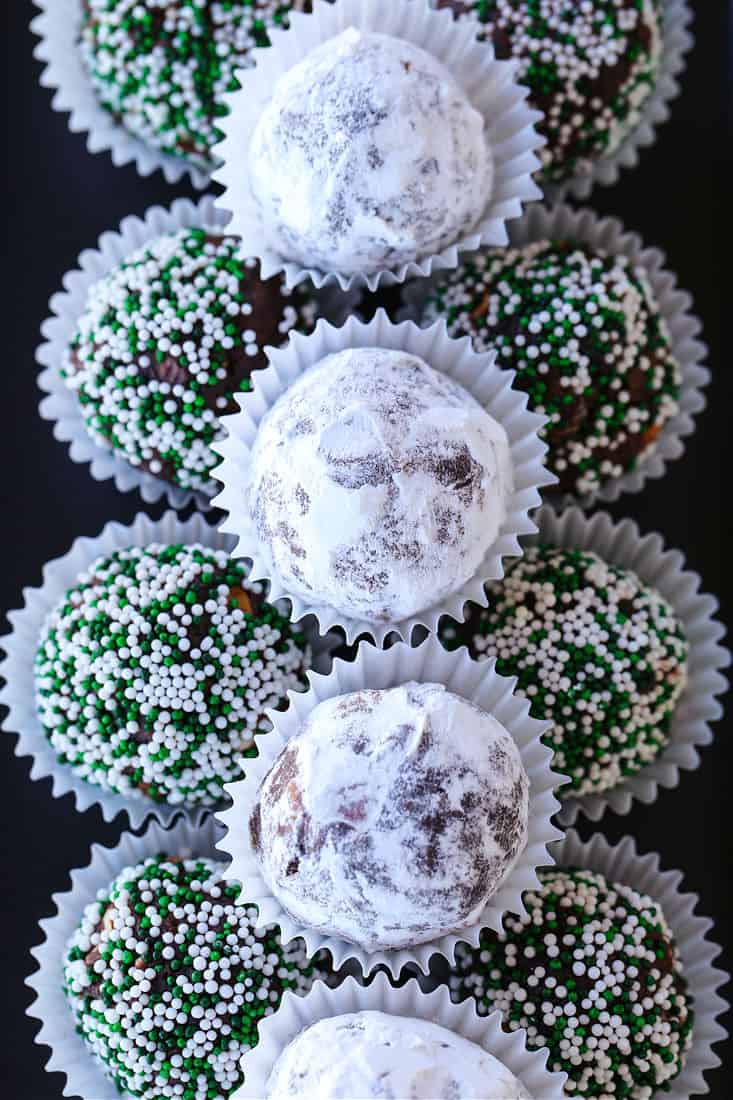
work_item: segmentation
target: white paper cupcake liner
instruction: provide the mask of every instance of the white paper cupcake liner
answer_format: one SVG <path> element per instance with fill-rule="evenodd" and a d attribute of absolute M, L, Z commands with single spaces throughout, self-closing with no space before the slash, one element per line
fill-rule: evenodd
<path fill-rule="evenodd" d="M 42 586 L 23 590 L 24 607 L 8 613 L 11 632 L 0 639 L 0 647 L 5 653 L 0 669 L 4 684 L 0 691 L 0 702 L 9 709 L 0 729 L 16 736 L 15 755 L 32 757 L 31 780 L 51 778 L 53 796 L 59 798 L 72 791 L 77 811 L 83 812 L 93 805 L 98 805 L 105 821 L 110 822 L 120 813 L 125 812 L 133 829 L 139 829 L 149 816 L 168 825 L 175 817 L 185 814 L 196 820 L 211 812 L 212 807 L 190 807 L 156 803 L 136 791 L 125 795 L 105 789 L 76 775 L 70 767 L 60 762 L 39 719 L 36 707 L 34 666 L 40 633 L 47 616 L 90 563 L 100 556 L 131 546 L 145 546 L 151 543 L 200 543 L 213 549 L 231 550 L 232 540 L 219 532 L 197 514 L 184 522 L 173 512 L 166 512 L 158 522 L 140 512 L 129 527 L 116 522 L 108 523 L 97 537 L 77 537 L 67 554 L 44 565 Z M 314 650 L 313 666 L 323 672 L 329 671 L 335 640 L 333 636 L 321 637 L 315 621 L 300 624 Z M 288 609 L 281 605 L 277 608 L 286 615 Z"/>
<path fill-rule="evenodd" d="M 415 980 L 399 989 L 393 987 L 385 974 L 379 973 L 366 989 L 350 976 L 335 991 L 318 981 L 304 997 L 294 996 L 289 990 L 284 994 L 279 1010 L 260 1024 L 258 1044 L 244 1055 L 241 1063 L 246 1083 L 233 1095 L 232 1100 L 263 1100 L 271 1071 L 282 1052 L 300 1032 L 321 1020 L 349 1013 L 375 1011 L 435 1023 L 478 1045 L 498 1059 L 520 1080 L 533 1100 L 565 1100 L 563 1088 L 567 1074 L 550 1072 L 546 1067 L 548 1052 L 527 1050 L 525 1030 L 506 1032 L 502 1030 L 500 1012 L 495 1012 L 487 1017 L 478 1017 L 472 1002 L 454 1005 L 446 988 L 424 994 Z"/>
<path fill-rule="evenodd" d="M 90 287 L 148 241 L 186 227 L 202 227 L 231 232 L 226 214 L 216 210 L 211 195 L 195 203 L 187 199 L 176 199 L 168 209 L 153 205 L 142 217 L 127 216 L 117 230 L 102 233 L 96 249 L 83 250 L 78 259 L 78 267 L 63 276 L 63 290 L 53 295 L 50 301 L 51 316 L 40 327 L 44 341 L 37 350 L 36 358 L 42 369 L 37 382 L 45 395 L 40 402 L 40 416 L 52 423 L 55 438 L 69 445 L 69 454 L 74 462 L 89 465 L 92 477 L 98 481 L 113 480 L 120 493 L 136 489 L 146 503 L 151 504 L 165 498 L 172 507 L 181 510 L 193 501 L 200 510 L 210 510 L 212 500 L 204 494 L 175 486 L 129 464 L 121 454 L 94 441 L 87 431 L 78 397 L 61 378 L 61 368 L 79 318 L 84 309 Z M 356 308 L 360 295 L 356 290 L 345 296 L 328 289 L 316 294 L 320 311 L 336 324 L 343 323 Z"/>
<path fill-rule="evenodd" d="M 646 246 L 638 234 L 627 231 L 618 218 L 602 218 L 589 208 L 574 209 L 566 205 L 549 207 L 536 203 L 509 227 L 509 243 L 512 248 L 543 240 L 559 240 L 571 238 L 611 255 L 625 256 L 644 271 L 668 330 L 673 354 L 680 367 L 682 378 L 678 411 L 666 422 L 653 450 L 639 462 L 637 468 L 605 483 L 599 490 L 577 499 L 582 506 L 589 507 L 599 502 L 614 502 L 624 493 L 638 493 L 648 482 L 663 477 L 669 463 L 684 454 L 684 440 L 695 431 L 695 417 L 706 407 L 705 389 L 712 375 L 705 365 L 708 349 L 699 339 L 702 327 L 701 322 L 692 311 L 693 300 L 690 294 L 678 287 L 676 275 L 666 267 L 666 256 L 660 249 Z M 425 301 L 439 282 L 439 276 L 427 282 L 414 281 L 403 289 L 403 306 L 397 318 L 419 323 Z M 553 501 L 560 504 L 573 502 L 571 494 L 552 494 Z"/>
<path fill-rule="evenodd" d="M 643 104 L 639 120 L 615 152 L 595 160 L 590 173 L 559 184 L 544 184 L 545 195 L 549 201 L 558 201 L 569 195 L 578 200 L 585 201 L 595 185 L 610 186 L 618 182 L 624 168 L 637 168 L 642 150 L 653 145 L 657 137 L 657 128 L 670 117 L 670 104 L 680 93 L 680 79 L 686 64 L 686 56 L 695 41 L 689 27 L 693 20 L 693 13 L 688 0 L 662 0 L 662 27 L 663 45 L 659 71 L 655 85 Z"/>
<path fill-rule="evenodd" d="M 336 4 L 314 0 L 312 14 L 292 13 L 289 31 L 273 30 L 270 48 L 252 51 L 256 66 L 238 75 L 242 90 L 226 98 L 231 113 L 220 124 L 226 138 L 214 148 L 223 163 L 212 175 L 226 189 L 220 204 L 232 213 L 232 228 L 251 243 L 266 276 L 282 270 L 289 286 L 309 277 L 317 287 L 336 279 L 343 290 L 358 284 L 372 290 L 402 282 L 411 275 L 428 275 L 433 269 L 457 266 L 459 252 L 476 248 L 482 243 L 506 244 L 506 220 L 520 216 L 523 204 L 542 195 L 531 176 L 540 165 L 534 151 L 544 143 L 533 127 L 541 115 L 526 105 L 527 90 L 516 83 L 516 63 L 496 61 L 492 47 L 477 41 L 472 27 L 454 21 L 451 12 L 431 10 L 427 0 L 338 0 Z M 262 227 L 260 212 L 249 188 L 248 153 L 253 131 L 277 81 L 313 49 L 349 27 L 377 31 L 406 40 L 427 51 L 445 64 L 486 121 L 486 133 L 494 155 L 494 181 L 492 194 L 473 231 L 436 254 L 368 275 L 353 275 L 307 267 L 282 257 L 270 247 Z"/>
<path fill-rule="evenodd" d="M 551 771 L 552 752 L 539 740 L 550 724 L 530 718 L 528 702 L 512 693 L 516 680 L 498 675 L 492 667 L 471 660 L 465 650 L 449 654 L 433 636 L 415 648 L 400 643 L 384 651 L 362 641 L 353 662 L 335 660 L 329 676 L 311 675 L 310 691 L 299 696 L 290 694 L 290 707 L 283 713 L 268 712 L 275 728 L 258 742 L 259 757 L 249 762 L 247 779 L 225 787 L 232 799 L 231 807 L 216 816 L 229 831 L 219 844 L 233 859 L 228 876 L 241 883 L 244 894 L 258 906 L 260 924 L 279 923 L 284 943 L 295 937 L 304 937 L 310 954 L 325 947 L 331 954 L 335 970 L 347 960 L 356 959 L 365 975 L 381 963 L 396 977 L 406 964 L 416 964 L 425 973 L 431 956 L 438 953 L 452 960 L 455 946 L 461 940 L 477 944 L 481 927 L 501 928 L 502 915 L 508 911 L 523 914 L 522 893 L 536 882 L 536 868 L 546 863 L 548 845 L 561 834 L 551 821 L 559 806 L 553 791 L 565 778 Z M 286 742 L 295 735 L 309 713 L 323 700 L 363 689 L 385 689 L 411 681 L 439 683 L 493 715 L 510 733 L 518 747 L 530 782 L 529 825 L 526 847 L 474 926 L 407 949 L 369 951 L 336 937 L 326 936 L 297 922 L 286 913 L 263 878 L 258 861 L 251 848 L 248 821 L 260 785 Z"/>
<path fill-rule="evenodd" d="M 597 823 L 608 809 L 623 815 L 630 811 L 635 801 L 650 805 L 656 800 L 659 788 L 674 788 L 680 783 L 680 771 L 695 770 L 700 762 L 698 749 L 711 743 L 713 736 L 710 723 L 719 719 L 724 711 L 717 697 L 727 690 L 728 683 L 723 671 L 731 664 L 731 653 L 720 644 L 726 630 L 716 617 L 719 601 L 700 590 L 701 582 L 699 575 L 684 568 L 684 557 L 678 550 L 668 550 L 659 534 L 642 535 L 635 523 L 628 519 L 615 523 L 607 513 L 599 512 L 588 518 L 579 508 L 570 508 L 558 515 L 550 506 L 544 506 L 536 516 L 539 532 L 525 541 L 530 545 L 539 542 L 594 552 L 607 562 L 635 572 L 643 582 L 655 588 L 671 605 L 689 643 L 687 684 L 674 710 L 668 742 L 656 759 L 607 792 L 565 797 L 559 821 L 566 825 L 574 824 L 580 811 Z"/>
<path fill-rule="evenodd" d="M 314 613 L 324 631 L 337 625 L 345 631 L 348 643 L 365 633 L 382 645 L 386 636 L 395 633 L 408 640 L 415 627 L 423 626 L 435 630 L 440 616 L 447 613 L 462 622 L 464 605 L 467 599 L 485 606 L 484 581 L 503 576 L 502 558 L 522 554 L 518 537 L 536 530 L 529 514 L 540 502 L 539 489 L 555 480 L 542 465 L 547 447 L 536 434 L 544 419 L 527 411 L 527 396 L 512 388 L 514 373 L 497 367 L 494 353 L 478 354 L 472 350 L 470 338 L 450 339 L 444 321 L 422 330 L 410 321 L 395 326 L 381 308 L 368 324 L 353 317 L 339 330 L 321 320 L 308 338 L 292 332 L 287 347 L 268 350 L 269 366 L 253 375 L 253 390 L 236 397 L 242 412 L 221 419 L 228 435 L 213 446 L 225 461 L 212 472 L 225 486 L 212 503 L 228 513 L 221 529 L 237 536 L 235 555 L 253 560 L 252 579 L 269 579 L 273 598 L 285 596 L 292 602 L 295 618 Z M 507 431 L 514 474 L 514 490 L 508 502 L 507 515 L 495 543 L 487 551 L 476 574 L 441 604 L 409 618 L 384 624 L 348 617 L 328 605 L 307 603 L 290 591 L 271 565 L 265 548 L 259 545 L 256 531 L 246 511 L 245 486 L 250 454 L 260 422 L 275 402 L 306 369 L 330 354 L 352 347 L 380 347 L 406 351 L 421 358 L 462 385 Z"/>
<path fill-rule="evenodd" d="M 68 126 L 72 133 L 85 133 L 88 153 L 109 152 L 115 166 L 133 163 L 141 176 L 147 177 L 159 168 L 170 185 L 176 184 L 188 176 L 195 189 L 204 190 L 210 183 L 210 173 L 184 159 L 168 154 L 144 142 L 125 129 L 100 102 L 90 77 L 84 65 L 78 43 L 82 14 L 81 0 L 32 0 L 41 12 L 31 21 L 31 30 L 40 40 L 34 51 L 34 56 L 45 65 L 40 80 L 41 85 L 53 91 L 52 107 L 56 111 L 69 114 Z"/>
<path fill-rule="evenodd" d="M 120 1100 L 120 1093 L 113 1081 L 108 1078 L 75 1029 L 72 1011 L 63 990 L 64 960 L 68 945 L 78 926 L 85 907 L 95 901 L 100 890 L 106 889 L 121 871 L 161 852 L 188 857 L 202 857 L 220 860 L 215 844 L 220 831 L 212 816 L 198 822 L 179 819 L 170 829 L 152 822 L 141 837 L 125 832 L 115 847 L 92 845 L 89 865 L 72 871 L 70 889 L 52 895 L 56 913 L 40 922 L 40 929 L 44 935 L 43 942 L 31 952 L 39 967 L 26 981 L 37 997 L 27 1010 L 28 1016 L 41 1022 L 42 1026 L 35 1038 L 35 1043 L 51 1047 L 51 1055 L 45 1067 L 48 1072 L 61 1072 L 67 1076 L 63 1095 L 91 1100 Z"/>
<path fill-rule="evenodd" d="M 664 1094 L 671 1100 L 687 1100 L 692 1096 L 710 1092 L 704 1078 L 705 1072 L 720 1065 L 720 1060 L 711 1047 L 726 1038 L 727 1032 L 718 1022 L 718 1018 L 729 1006 L 717 992 L 729 979 L 729 975 L 712 964 L 720 953 L 720 947 L 706 938 L 714 922 L 694 914 L 700 900 L 697 895 L 680 891 L 683 875 L 678 870 L 661 871 L 659 854 L 640 855 L 633 839 L 627 836 L 613 846 L 598 832 L 587 842 L 581 841 L 575 830 L 569 830 L 564 839 L 553 847 L 553 858 L 558 867 L 586 869 L 603 874 L 610 882 L 627 885 L 638 892 L 648 895 L 660 905 L 674 937 L 694 1004 L 695 1018 L 691 1048 L 682 1071 Z"/>

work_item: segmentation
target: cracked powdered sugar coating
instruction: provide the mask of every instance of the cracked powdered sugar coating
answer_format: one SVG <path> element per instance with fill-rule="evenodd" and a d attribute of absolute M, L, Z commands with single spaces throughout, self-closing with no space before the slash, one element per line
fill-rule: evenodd
<path fill-rule="evenodd" d="M 527 844 L 529 783 L 516 743 L 497 720 L 473 704 L 447 691 L 443 685 L 410 683 L 387 690 L 365 690 L 320 702 L 281 752 L 263 782 L 250 817 L 250 840 L 266 882 L 285 910 L 299 923 L 359 945 L 365 950 L 392 949 L 424 943 L 474 925 Z"/>
<path fill-rule="evenodd" d="M 374 621 L 395 622 L 425 610 L 453 592 L 473 576 L 504 522 L 513 481 L 509 445 L 505 430 L 462 387 L 415 356 L 386 348 L 350 349 L 327 357 L 300 377 L 264 416 L 252 451 L 248 491 L 249 506 L 263 553 L 287 589 L 309 602 L 329 605 L 342 614 Z"/>
<path fill-rule="evenodd" d="M 434 1022 L 368 1010 L 322 1019 L 301 1032 L 281 1054 L 274 1067 L 267 1086 L 267 1098 L 309 1097 L 321 1100 L 351 1100 L 355 1097 L 387 1099 L 398 1097 L 431 1100 L 439 1096 L 445 1100 L 528 1100 L 529 1094 L 507 1067 L 482 1047 Z"/>
<path fill-rule="evenodd" d="M 344 274 L 371 273 L 419 259 L 451 245 L 474 227 L 492 191 L 493 167 L 482 118 L 448 70 L 439 60 L 413 44 L 387 35 L 350 28 L 313 50 L 278 81 L 255 129 L 249 152 L 250 187 L 259 205 L 271 246 L 289 260 Z"/>

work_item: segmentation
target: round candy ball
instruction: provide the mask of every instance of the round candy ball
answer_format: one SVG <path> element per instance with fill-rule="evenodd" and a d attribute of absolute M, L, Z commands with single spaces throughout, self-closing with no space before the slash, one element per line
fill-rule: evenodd
<path fill-rule="evenodd" d="M 497 350 L 499 364 L 517 371 L 516 386 L 529 394 L 530 409 L 549 418 L 541 433 L 549 445 L 548 465 L 558 478 L 557 490 L 583 495 L 599 489 L 608 481 L 635 469 L 653 450 L 664 425 L 677 413 L 682 371 L 672 352 L 670 335 L 645 271 L 622 256 L 614 256 L 575 241 L 541 241 L 517 248 L 480 251 L 453 272 L 431 293 L 425 307 L 424 321 L 445 319 L 451 336 L 471 336 L 476 351 Z"/>
<path fill-rule="evenodd" d="M 479 38 L 492 43 L 498 58 L 517 60 L 519 81 L 529 89 L 531 104 L 545 115 L 537 127 L 548 143 L 539 151 L 545 179 L 553 183 L 590 174 L 596 160 L 614 153 L 639 121 L 644 104 L 657 83 L 663 48 L 662 25 L 663 0 L 585 0 L 572 3 L 558 0 L 437 0 L 437 6 L 452 9 L 459 19 L 476 20 Z"/>
<path fill-rule="evenodd" d="M 674 610 L 656 590 L 642 582 L 633 572 L 608 564 L 593 552 L 542 545 L 526 548 L 523 557 L 509 564 L 504 580 L 487 585 L 489 609 L 471 606 L 465 624 L 445 623 L 441 637 L 449 649 L 465 642 L 475 658 L 495 657 L 498 673 L 517 677 L 517 691 L 528 698 L 532 716 L 554 723 L 545 739 L 554 751 L 553 768 L 571 779 L 559 794 L 582 794 L 607 791 L 654 760 L 667 744 L 674 708 L 686 684 L 688 644 Z"/>
<path fill-rule="evenodd" d="M 437 684 L 410 683 L 387 690 L 364 690 L 318 703 L 275 761 L 261 785 L 249 822 L 252 847 L 269 888 L 292 918 L 326 935 L 339 937 L 370 951 L 417 945 L 472 926 L 506 877 L 527 842 L 529 782 L 516 744 L 498 720 Z"/>
<path fill-rule="evenodd" d="M 434 605 L 468 580 L 476 571 L 504 521 L 512 485 L 512 468 L 507 433 L 464 389 L 414 355 L 380 348 L 352 349 L 329 356 L 303 374 L 274 404 L 261 422 L 250 459 L 247 499 L 262 551 L 289 590 L 311 603 L 328 605 L 345 615 L 377 622 L 398 621 Z"/>
<path fill-rule="evenodd" d="M 363 32 L 351 27 L 316 48 L 280 78 L 258 122 L 249 149 L 249 180 L 272 248 L 287 259 L 311 267 L 348 274 L 367 274 L 404 264 L 440 251 L 470 231 L 481 215 L 492 190 L 493 169 L 482 118 L 447 68 L 431 54 L 408 42 L 376 32 Z"/>
<path fill-rule="evenodd" d="M 473 996 L 480 1016 L 500 1009 L 509 1029 L 526 1028 L 528 1047 L 549 1050 L 548 1069 L 569 1074 L 565 1090 L 570 1097 L 624 1100 L 645 1100 L 667 1091 L 683 1066 L 692 1038 L 694 1013 L 674 939 L 660 905 L 652 899 L 589 870 L 554 869 L 539 871 L 541 888 L 524 893 L 526 916 L 507 915 L 501 935 L 484 930 L 478 950 L 459 943 L 450 983 L 455 1002 Z"/>
<path fill-rule="evenodd" d="M 239 88 L 236 72 L 253 64 L 251 49 L 269 45 L 269 30 L 287 25 L 290 10 L 311 7 L 307 0 L 291 3 L 284 0 L 126 0 L 83 0 L 79 44 L 81 57 L 99 101 L 124 128 L 150 146 L 187 161 L 208 172 L 216 162 L 212 147 L 224 137 L 218 123 L 228 112 L 224 96 Z"/>
<path fill-rule="evenodd" d="M 322 1019 L 299 1034 L 279 1056 L 268 1081 L 267 1096 L 272 1098 L 317 1096 L 321 1100 L 352 1100 L 356 1097 L 390 1098 L 407 1097 L 433 1100 L 437 1097 L 464 1100 L 489 1097 L 494 1100 L 529 1100 L 529 1094 L 521 1083 L 497 1058 L 477 1044 L 432 1021 L 392 1015 L 378 1011 L 361 1011 Z"/>
<path fill-rule="evenodd" d="M 78 396 L 87 430 L 97 444 L 114 451 L 134 467 L 182 488 L 213 496 L 219 487 L 210 472 L 222 460 L 210 449 L 213 441 L 223 436 L 219 417 L 239 411 L 234 395 L 251 390 L 251 373 L 267 365 L 264 346 L 284 344 L 291 329 L 311 330 L 316 305 L 300 291 L 289 291 L 278 276 L 263 282 L 257 261 L 244 257 L 238 239 L 191 227 L 148 242 L 90 288 L 61 372 L 66 383 Z"/>
<path fill-rule="evenodd" d="M 173 805 L 212 806 L 222 803 L 224 784 L 241 778 L 242 757 L 255 756 L 254 737 L 272 728 L 264 709 L 285 704 L 287 691 L 304 687 L 311 654 L 303 636 L 265 599 L 263 585 L 248 582 L 243 566 L 230 560 L 226 552 L 197 545 L 153 545 L 117 551 L 92 563 L 48 616 L 39 639 L 35 671 L 38 715 L 60 760 L 82 778 L 109 790 Z"/>
<path fill-rule="evenodd" d="M 278 927 L 256 928 L 257 907 L 237 901 L 240 887 L 224 882 L 221 865 L 207 858 L 187 859 L 160 854 L 124 871 L 85 910 L 64 958 L 64 987 L 79 1034 L 123 1094 L 145 1100 L 153 1097 L 180 1100 L 225 1100 L 244 1082 L 239 1060 L 257 1041 L 257 1022 L 277 1010 L 284 990 L 305 994 L 315 978 L 301 939 L 282 947 Z"/>

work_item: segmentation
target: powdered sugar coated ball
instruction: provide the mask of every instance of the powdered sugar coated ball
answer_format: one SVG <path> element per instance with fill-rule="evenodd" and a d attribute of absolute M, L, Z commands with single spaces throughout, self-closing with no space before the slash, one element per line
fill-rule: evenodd
<path fill-rule="evenodd" d="M 262 421 L 252 450 L 247 498 L 262 552 L 288 589 L 309 602 L 329 605 L 343 614 L 373 621 L 398 621 L 430 607 L 465 583 L 476 571 L 504 521 L 512 485 L 512 470 L 507 433 L 463 388 L 415 356 L 386 348 L 350 349 L 327 357 L 302 375 L 272 407 Z"/>
<path fill-rule="evenodd" d="M 316 48 L 279 79 L 254 131 L 249 150 L 250 187 L 261 211 L 271 246 L 285 258 L 330 271 L 366 274 L 412 261 L 445 248 L 473 228 L 492 190 L 493 168 L 482 117 L 446 67 L 423 49 L 392 36 L 350 28 Z"/>
<path fill-rule="evenodd" d="M 468 1100 L 490 1097 L 494 1100 L 528 1100 L 529 1094 L 521 1083 L 501 1061 L 477 1044 L 434 1022 L 368 1010 L 321 1019 L 296 1036 L 278 1058 L 268 1081 L 267 1096 L 271 1098 L 298 1097 L 317 1097 L 321 1100 L 352 1100 L 356 1097 L 384 1100 L 395 1097 L 410 1097 L 416 1100 L 433 1100 L 438 1097 Z"/>
<path fill-rule="evenodd" d="M 267 884 L 286 911 L 304 925 L 360 945 L 364 950 L 393 949 L 427 942 L 474 924 L 526 845 L 529 783 L 518 749 L 508 732 L 494 717 L 439 685 L 410 683 L 387 690 L 364 690 L 326 700 L 317 705 L 278 757 L 263 782 L 250 817 L 250 840 Z"/>

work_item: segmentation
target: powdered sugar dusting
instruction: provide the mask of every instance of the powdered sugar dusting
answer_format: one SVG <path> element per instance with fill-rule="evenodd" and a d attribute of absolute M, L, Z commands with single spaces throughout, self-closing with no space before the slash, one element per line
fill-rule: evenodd
<path fill-rule="evenodd" d="M 320 702 L 281 752 L 263 782 L 250 817 L 250 839 L 266 882 L 285 910 L 297 921 L 370 950 L 415 946 L 474 924 L 526 845 L 529 785 L 517 746 L 500 722 L 473 704 L 447 691 L 443 685 L 410 683 L 386 691 L 365 690 Z"/>
<path fill-rule="evenodd" d="M 248 491 L 249 506 L 262 549 L 288 589 L 308 600 L 328 604 L 341 613 L 374 621 L 399 621 L 436 603 L 471 578 L 498 535 L 514 485 L 507 432 L 464 389 L 414 355 L 380 348 L 350 349 L 327 357 L 303 374 L 272 407 L 262 422 L 252 452 Z"/>
<path fill-rule="evenodd" d="M 376 1011 L 362 1011 L 322 1019 L 299 1034 L 281 1054 L 268 1081 L 267 1096 L 271 1098 L 298 1097 L 318 1097 L 322 1100 L 398 1097 L 421 1099 L 467 1100 L 472 1097 L 490 1097 L 494 1100 L 528 1100 L 529 1094 L 515 1076 L 496 1058 L 477 1044 L 431 1021 L 397 1016 Z"/>
<path fill-rule="evenodd" d="M 419 46 L 388 35 L 351 28 L 317 47 L 280 79 L 253 135 L 249 152 L 250 187 L 261 211 L 271 246 L 287 259 L 346 274 L 369 273 L 417 260 L 452 244 L 475 225 L 492 191 L 493 167 L 482 118 L 446 67 Z"/>

